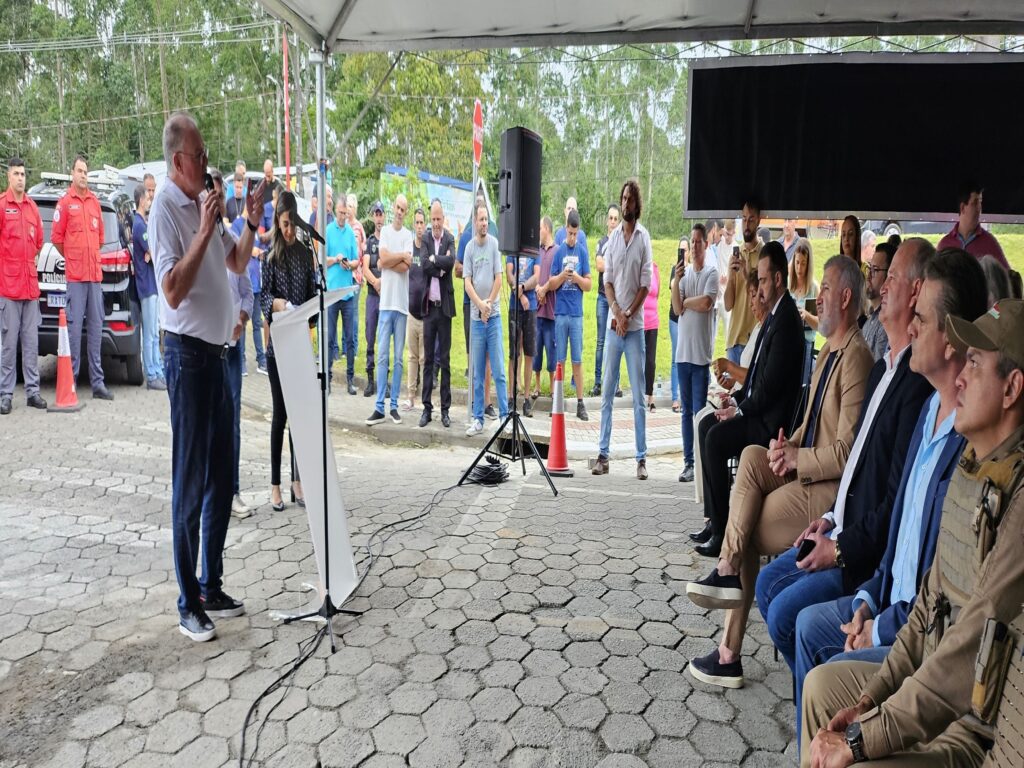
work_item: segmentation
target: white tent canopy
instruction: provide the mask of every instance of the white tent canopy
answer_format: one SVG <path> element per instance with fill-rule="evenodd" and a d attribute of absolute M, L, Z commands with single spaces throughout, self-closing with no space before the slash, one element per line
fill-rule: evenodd
<path fill-rule="evenodd" d="M 265 9 L 292 26 L 311 47 L 328 51 L 377 51 L 558 46 L 586 44 L 617 44 L 765 38 L 919 34 L 1016 34 L 1024 31 L 1024 4 L 1018 0 L 760 0 L 646 0 L 624 7 L 621 3 L 554 0 L 516 0 L 512 2 L 441 0 L 258 0 Z"/>

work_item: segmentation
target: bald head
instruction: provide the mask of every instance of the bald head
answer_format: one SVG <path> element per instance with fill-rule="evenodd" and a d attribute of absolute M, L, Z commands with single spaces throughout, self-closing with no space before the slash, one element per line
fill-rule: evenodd
<path fill-rule="evenodd" d="M 182 151 L 189 134 L 198 135 L 198 127 L 194 118 L 186 112 L 175 112 L 168 118 L 163 130 L 163 150 L 165 163 L 170 170 L 173 165 L 173 157 L 176 152 Z"/>
<path fill-rule="evenodd" d="M 578 206 L 577 201 L 575 197 L 568 197 L 566 203 L 564 212 L 566 219 L 567 223 L 570 211 L 578 210 Z"/>
<path fill-rule="evenodd" d="M 401 228 L 404 223 L 404 217 L 408 210 L 408 204 L 406 196 L 403 194 L 399 194 L 395 199 L 393 208 L 394 212 L 394 216 L 393 225 L 396 230 Z"/>

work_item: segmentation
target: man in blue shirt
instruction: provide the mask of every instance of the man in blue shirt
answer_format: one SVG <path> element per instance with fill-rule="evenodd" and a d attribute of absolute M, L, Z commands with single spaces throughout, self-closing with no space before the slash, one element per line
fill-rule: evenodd
<path fill-rule="evenodd" d="M 348 222 L 346 197 L 340 194 L 335 206 L 334 220 L 329 223 L 326 230 L 326 283 L 329 291 L 355 285 L 354 271 L 359 267 L 359 257 L 355 234 Z M 342 343 L 346 359 L 347 392 L 354 396 L 357 392 L 354 382 L 354 367 L 358 313 L 358 302 L 354 300 L 357 293 L 351 292 L 328 308 L 329 380 L 333 379 L 333 364 L 338 354 L 337 335 L 338 315 L 342 320 Z"/>
<path fill-rule="evenodd" d="M 244 164 L 241 164 L 241 173 L 236 169 L 233 185 L 233 197 L 228 198 L 225 203 L 225 218 L 236 238 L 240 238 L 245 224 L 245 187 Z M 255 311 L 243 325 L 238 345 L 241 358 L 241 376 L 248 376 L 246 357 L 246 331 L 251 321 L 258 372 L 267 375 L 263 333 L 263 320 L 261 311 Z M 247 268 L 248 276 L 254 298 L 253 307 L 260 307 L 261 277 L 261 256 L 265 250 L 254 246 Z"/>
<path fill-rule="evenodd" d="M 536 289 L 539 279 L 540 268 L 537 258 L 523 254 L 518 256 L 513 254 L 506 257 L 506 276 L 510 290 L 509 324 L 510 370 L 517 387 L 526 393 L 523 405 L 523 416 L 532 417 L 532 404 L 528 391 L 528 386 L 532 369 L 532 360 L 536 352 L 536 328 L 537 302 Z M 517 378 L 516 368 L 520 355 L 522 359 L 522 371 Z M 515 399 L 517 392 L 513 389 L 510 393 L 510 402 Z"/>
<path fill-rule="evenodd" d="M 155 275 L 148 242 L 147 218 L 151 203 L 151 199 L 143 186 L 139 185 L 135 190 L 134 196 L 136 209 L 133 219 L 132 234 L 132 255 L 136 288 L 142 311 L 142 350 L 143 366 L 147 382 L 147 389 L 166 390 L 159 340 L 159 302 Z"/>
<path fill-rule="evenodd" d="M 583 421 L 590 420 L 583 401 L 582 357 L 583 339 L 583 292 L 591 289 L 592 283 L 588 253 L 584 242 L 578 240 L 580 220 L 578 212 L 574 209 L 568 211 L 565 241 L 557 248 L 552 262 L 551 276 L 545 286 L 545 293 L 555 291 L 555 313 L 556 359 L 564 365 L 570 346 L 574 386 L 577 397 L 577 418 Z"/>
<path fill-rule="evenodd" d="M 568 197 L 566 203 L 564 211 L 566 224 L 558 229 L 555 234 L 555 242 L 556 246 L 560 246 L 566 241 L 568 230 L 568 223 L 570 211 L 575 211 L 579 218 L 577 199 L 573 197 Z M 587 249 L 587 238 L 584 230 L 578 227 L 577 242 L 581 244 L 584 249 Z"/>
<path fill-rule="evenodd" d="M 831 659 L 882 662 L 908 618 L 924 574 L 933 560 L 945 493 L 966 441 L 953 430 L 958 389 L 955 382 L 967 358 L 948 344 L 945 319 L 948 313 L 973 320 L 986 310 L 987 296 L 983 272 L 974 259 L 963 251 L 951 249 L 940 253 L 927 263 L 909 332 L 912 346 L 910 368 L 925 377 L 936 390 L 925 402 L 909 446 L 901 484 L 893 506 L 885 555 L 871 578 L 857 589 L 855 595 L 802 608 L 796 619 L 795 662 L 796 707 L 799 721 L 804 679 L 812 668 Z"/>

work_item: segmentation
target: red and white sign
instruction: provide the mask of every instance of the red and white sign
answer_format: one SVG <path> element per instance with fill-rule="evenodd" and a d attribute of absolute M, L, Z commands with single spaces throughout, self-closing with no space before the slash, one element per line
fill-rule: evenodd
<path fill-rule="evenodd" d="M 477 99 L 474 104 L 473 121 L 473 151 L 474 165 L 479 167 L 482 159 L 483 135 L 483 118 L 481 101 Z"/>

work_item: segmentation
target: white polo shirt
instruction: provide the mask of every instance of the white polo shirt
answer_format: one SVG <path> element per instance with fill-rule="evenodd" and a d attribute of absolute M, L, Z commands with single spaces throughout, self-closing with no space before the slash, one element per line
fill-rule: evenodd
<path fill-rule="evenodd" d="M 172 309 L 164 296 L 162 283 L 165 276 L 185 254 L 196 237 L 200 226 L 199 203 L 190 199 L 168 176 L 156 191 L 150 213 L 148 234 L 160 298 L 160 322 L 163 329 L 173 333 L 195 337 L 212 344 L 221 345 L 229 341 L 237 315 L 233 315 L 233 299 L 226 272 L 226 257 L 236 242 L 228 230 L 222 234 L 216 229 L 208 244 L 193 286 L 177 309 Z"/>

